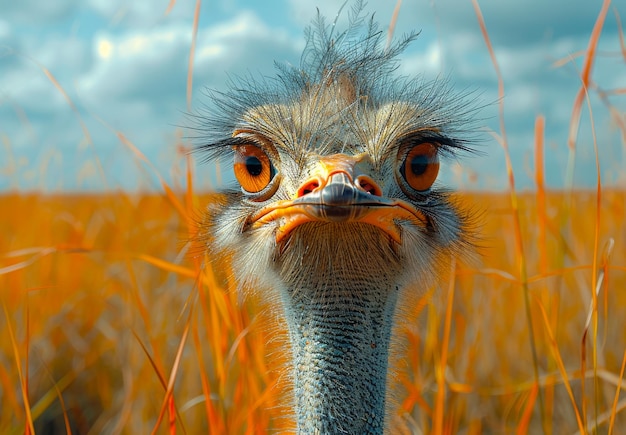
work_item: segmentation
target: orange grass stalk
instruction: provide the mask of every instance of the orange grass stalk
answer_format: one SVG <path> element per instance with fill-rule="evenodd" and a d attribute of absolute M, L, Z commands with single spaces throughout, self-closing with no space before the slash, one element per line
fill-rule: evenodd
<path fill-rule="evenodd" d="M 72 433 L 71 426 L 68 415 L 66 406 L 63 397 L 61 389 L 58 382 L 56 382 L 49 369 L 45 363 L 41 364 L 43 365 L 45 371 L 53 386 L 56 397 L 59 401 L 62 411 L 64 423 L 65 424 L 66 434 L 70 435 Z M 33 408 L 32 414 L 37 418 L 34 410 L 37 406 L 37 403 Z M 62 385 L 64 388 L 70 382 L 64 382 Z"/>
<path fill-rule="evenodd" d="M 155 266 L 163 270 L 191 278 L 196 278 L 198 275 L 198 273 L 191 269 L 187 267 L 176 264 L 170 262 L 153 256 L 148 254 L 140 254 L 135 254 L 135 257 L 146 262 Z"/>
<path fill-rule="evenodd" d="M 625 350 L 620 371 L 619 381 L 617 384 L 615 396 L 612 407 L 610 421 L 609 425 L 608 434 L 611 435 L 613 432 L 615 420 L 618 410 L 617 411 L 620 394 L 620 389 L 624 378 L 624 374 L 626 366 L 626 350 Z"/>
<path fill-rule="evenodd" d="M 592 301 L 582 337 L 581 350 L 581 374 L 585 374 L 586 356 L 586 340 L 589 328 L 591 322 L 593 322 L 592 349 L 592 360 L 594 375 L 594 419 L 597 427 L 599 396 L 599 390 L 597 372 L 598 311 L 597 294 L 601 287 L 601 280 L 598 282 L 598 273 L 597 269 L 598 261 L 599 237 L 599 229 L 601 218 L 601 200 L 602 194 L 601 173 L 599 159 L 599 155 L 592 108 L 585 84 L 585 79 L 583 76 L 583 84 L 581 89 L 584 89 L 585 100 L 588 106 L 594 149 L 596 168 L 596 209 L 594 231 L 593 260 L 591 282 L 591 291 Z M 582 414 L 584 426 L 587 426 L 587 421 L 584 376 L 581 380 L 582 400 Z M 606 1 L 605 5 L 608 9 L 608 4 Z"/>
<path fill-rule="evenodd" d="M 536 302 L 543 319 L 546 333 L 547 333 L 549 339 L 550 349 L 552 350 L 553 356 L 558 366 L 565 387 L 575 412 L 577 423 L 581 434 L 585 433 L 583 421 L 577 406 L 571 386 L 569 382 L 569 377 L 564 365 L 559 349 L 558 344 L 554 336 L 549 319 L 539 298 L 535 297 L 535 302 Z M 584 373 L 583 375 L 583 382 L 584 380 Z"/>
<path fill-rule="evenodd" d="M 500 142 L 504 149 L 510 190 L 511 202 L 511 206 L 513 213 L 517 255 L 519 262 L 519 268 L 520 278 L 523 289 L 525 309 L 530 338 L 530 344 L 533 362 L 535 384 L 539 386 L 539 374 L 538 361 L 532 317 L 530 306 L 526 264 L 521 229 L 518 201 L 515 186 L 515 181 L 507 141 L 504 118 L 504 83 L 498 63 L 494 52 L 480 7 L 477 0 L 472 1 L 476 15 L 498 79 L 499 115 L 501 138 Z M 542 426 L 546 428 L 546 419 L 542 395 L 539 391 L 539 404 L 541 416 Z"/>
<path fill-rule="evenodd" d="M 438 363 L 435 367 L 435 374 L 437 386 L 437 392 L 435 401 L 433 421 L 433 434 L 439 434 L 444 433 L 443 429 L 445 408 L 446 390 L 446 382 L 445 375 L 447 366 L 448 350 L 451 327 L 454 296 L 455 276 L 455 269 L 456 267 L 454 258 L 452 258 L 449 283 L 446 299 L 447 303 L 445 315 L 443 336 L 441 346 L 441 355 Z"/>
<path fill-rule="evenodd" d="M 397 0 L 392 16 L 389 26 L 387 34 L 386 49 L 388 49 L 391 45 L 392 40 L 394 32 L 402 2 L 402 0 Z"/>
<path fill-rule="evenodd" d="M 610 264 L 609 264 L 613 249 L 615 245 L 615 241 L 613 237 L 610 237 L 605 243 L 603 249 L 601 265 L 602 270 L 601 275 L 604 279 L 603 282 L 605 291 L 604 292 L 604 305 L 603 303 L 604 312 L 603 310 L 604 318 L 608 318 L 608 313 L 609 303 L 608 299 L 609 293 L 608 285 L 609 277 Z M 608 336 L 608 328 L 605 327 L 604 330 L 603 345 L 606 344 L 607 334 Z"/>
<path fill-rule="evenodd" d="M 581 78 L 582 84 L 575 98 L 572 113 L 570 120 L 570 129 L 568 139 L 568 145 L 570 152 L 566 172 L 566 178 L 565 182 L 566 188 L 572 189 L 573 181 L 576 150 L 576 143 L 582 106 L 587 90 L 591 85 L 591 71 L 596 58 L 597 46 L 611 0 L 604 0 L 601 10 L 594 25 L 587 49 L 587 53 L 585 57 Z"/>
<path fill-rule="evenodd" d="M 522 416 L 516 430 L 516 434 L 519 435 L 527 434 L 529 429 L 530 421 L 532 417 L 532 413 L 539 390 L 539 386 L 535 383 L 531 385 L 530 393 L 523 411 Z"/>
<path fill-rule="evenodd" d="M 538 241 L 540 260 L 540 274 L 547 273 L 548 267 L 546 237 L 546 225 L 547 221 L 546 208 L 545 176 L 544 153 L 544 142 L 545 120 L 544 116 L 537 116 L 535 123 L 535 176 L 537 188 L 537 192 L 536 196 L 537 200 L 538 230 Z"/>
<path fill-rule="evenodd" d="M 81 126 L 85 138 L 89 144 L 93 144 L 92 143 L 91 135 L 78 110 L 74 103 L 65 90 L 51 72 L 45 67 L 37 62 L 36 62 L 39 67 L 46 76 L 52 83 L 56 89 L 60 92 L 70 107 L 77 117 Z"/>
<path fill-rule="evenodd" d="M 165 13 L 164 11 L 164 16 L 167 16 L 172 10 L 176 3 L 176 0 L 170 0 L 167 7 Z"/>
<path fill-rule="evenodd" d="M 37 420 L 56 398 L 62 401 L 63 397 L 61 394 L 72 382 L 76 380 L 76 374 L 72 372 L 67 374 L 57 381 L 55 381 L 46 364 L 42 364 L 44 368 L 49 375 L 48 377 L 53 383 L 55 391 L 49 390 L 33 405 L 30 411 L 33 421 Z M 61 407 L 62 409 L 66 406 L 61 402 Z"/>
<path fill-rule="evenodd" d="M 415 405 L 419 406 L 428 417 L 432 418 L 433 412 L 430 406 L 421 394 L 421 385 L 417 382 L 403 379 L 403 384 L 407 391 L 407 396 L 403 402 L 400 411 L 408 414 Z M 430 287 L 418 300 L 414 309 L 414 316 L 417 317 L 427 306 L 432 307 L 430 303 L 436 287 Z M 405 335 L 407 338 L 408 344 L 408 348 L 413 349 L 419 349 L 420 336 L 413 331 L 407 328 Z M 412 365 L 417 365 L 416 361 L 412 361 Z M 412 358 L 412 354 L 408 357 Z"/>
<path fill-rule="evenodd" d="M 132 333 L 141 347 L 143 351 L 146 355 L 149 361 L 163 388 L 167 390 L 167 383 L 161 371 L 155 361 L 150 354 L 149 350 L 147 348 L 133 329 Z"/>
<path fill-rule="evenodd" d="M 546 236 L 546 230 L 548 223 L 548 219 L 546 211 L 546 197 L 545 174 L 544 151 L 545 116 L 537 116 L 535 123 L 535 176 L 537 188 L 536 198 L 537 216 L 537 244 L 539 252 L 539 276 L 542 277 L 548 272 L 548 250 Z M 546 419 L 544 428 L 547 433 L 552 433 L 552 419 L 549 417 L 553 415 L 555 390 L 553 386 L 547 386 L 544 388 L 545 400 L 544 402 Z M 558 328 L 558 314 L 559 296 L 557 292 L 551 295 L 547 292 L 547 286 L 543 286 L 544 294 L 549 298 L 548 305 L 553 329 Z M 548 366 L 548 371 L 552 368 Z"/>
<path fill-rule="evenodd" d="M 620 16 L 616 8 L 615 7 L 614 12 L 618 29 L 618 32 L 622 56 L 626 61 L 626 43 L 625 43 L 623 31 Z"/>
<path fill-rule="evenodd" d="M 187 82 L 186 92 L 187 110 L 190 111 L 191 109 L 192 96 L 193 84 L 193 69 L 197 36 L 199 19 L 200 12 L 201 6 L 201 0 L 197 0 L 195 6 L 193 23 L 192 32 L 192 38 L 189 55 Z"/>
<path fill-rule="evenodd" d="M 573 150 L 575 146 L 582 105 L 587 92 L 586 90 L 590 85 L 591 72 L 595 59 L 599 38 L 601 33 L 611 0 L 604 0 L 602 7 L 594 26 L 589 42 L 581 76 L 582 83 L 574 102 L 570 125 L 570 133 L 568 139 L 568 146 Z"/>
<path fill-rule="evenodd" d="M 190 309 L 182 336 L 178 348 L 167 385 L 166 392 L 159 415 L 152 432 L 150 432 L 154 435 L 159 427 L 166 411 L 167 410 L 169 414 L 169 423 L 170 433 L 176 433 L 175 424 L 176 416 L 178 413 L 174 404 L 173 391 L 174 385 L 180 364 L 182 353 L 189 331 L 193 310 Z M 182 419 L 180 421 L 181 425 L 183 424 Z"/>
<path fill-rule="evenodd" d="M 2 305 L 7 323 L 7 327 L 9 334 L 18 373 L 18 376 L 21 388 L 23 403 L 26 416 L 26 423 L 25 434 L 35 435 L 32 415 L 31 414 L 30 404 L 27 387 L 27 383 L 22 372 L 20 355 L 11 324 L 11 319 L 9 316 L 6 304 L 3 297 L 2 301 Z"/>
<path fill-rule="evenodd" d="M 202 350 L 204 346 L 200 341 L 196 322 L 194 322 L 192 329 L 192 335 L 197 356 L 202 387 L 204 397 L 204 401 L 208 422 L 208 427 L 217 433 L 225 433 L 226 430 L 223 419 L 219 418 L 212 400 L 211 397 L 211 388 L 206 373 L 203 369 L 205 365 L 204 359 L 202 355 Z"/>

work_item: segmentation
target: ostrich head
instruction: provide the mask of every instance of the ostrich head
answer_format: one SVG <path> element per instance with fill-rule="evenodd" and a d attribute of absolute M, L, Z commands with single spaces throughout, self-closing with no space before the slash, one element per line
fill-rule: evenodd
<path fill-rule="evenodd" d="M 209 249 L 213 255 L 228 252 L 241 288 L 256 288 L 275 306 L 286 323 L 290 344 L 294 410 L 299 433 L 382 433 L 388 423 L 388 381 L 390 346 L 405 305 L 432 283 L 442 262 L 466 248 L 466 216 L 436 182 L 441 158 L 454 156 L 459 150 L 469 150 L 462 126 L 468 118 L 467 102 L 450 94 L 444 84 L 394 77 L 398 55 L 416 35 L 410 35 L 395 45 L 384 47 L 384 37 L 372 19 L 364 20 L 355 8 L 347 31 L 338 34 L 319 17 L 307 31 L 307 43 L 300 68 L 279 66 L 276 78 L 238 80 L 227 93 L 211 93 L 217 107 L 200 117 L 204 141 L 199 150 L 209 159 L 227 157 L 232 163 L 238 187 L 225 193 L 224 200 L 209 207 L 205 232 L 210 235 Z"/>

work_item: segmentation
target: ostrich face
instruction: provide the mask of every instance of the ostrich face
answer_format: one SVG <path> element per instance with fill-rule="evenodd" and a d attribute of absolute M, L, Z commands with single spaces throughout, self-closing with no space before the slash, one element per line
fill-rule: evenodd
<path fill-rule="evenodd" d="M 235 196 L 229 219 L 222 219 L 216 229 L 219 246 L 232 246 L 237 253 L 235 261 L 240 279 L 254 281 L 270 279 L 267 285 L 273 287 L 287 280 L 287 276 L 316 276 L 325 260 L 331 259 L 335 266 L 327 271 L 332 274 L 346 267 L 365 267 L 369 270 L 387 270 L 403 275 L 402 284 L 429 277 L 432 260 L 461 240 L 462 220 L 443 192 L 433 187 L 439 170 L 439 156 L 454 145 L 454 141 L 443 133 L 439 125 L 432 125 L 432 115 L 419 105 L 401 101 L 376 105 L 364 95 L 357 99 L 353 83 L 341 76 L 331 82 L 315 87 L 291 104 L 265 105 L 252 108 L 244 113 L 228 141 L 233 153 L 233 167 L 241 191 Z M 295 263 L 300 268 L 298 273 L 287 266 Z M 280 270 L 281 276 L 272 276 L 271 270 Z"/>
<path fill-rule="evenodd" d="M 328 258 L 335 260 L 326 272 L 333 276 L 337 269 L 349 267 L 359 274 L 356 264 L 368 265 L 368 269 L 391 272 L 402 289 L 416 280 L 423 284 L 429 280 L 439 259 L 464 246 L 465 214 L 452 204 L 447 191 L 436 186 L 440 160 L 466 148 L 464 141 L 455 136 L 458 119 L 449 116 L 463 106 L 462 100 L 451 102 L 444 84 L 390 79 L 380 71 L 373 73 L 375 80 L 363 75 L 367 60 L 382 62 L 377 69 L 389 68 L 394 51 L 390 50 L 380 58 L 340 61 L 318 68 L 320 76 L 298 84 L 295 77 L 281 77 L 275 85 L 283 85 L 282 89 L 258 89 L 256 83 L 240 95 L 226 94 L 216 100 L 222 110 L 210 125 L 223 127 L 222 137 L 201 148 L 216 156 L 229 155 L 240 190 L 229 194 L 227 204 L 211 206 L 208 227 L 218 251 L 228 250 L 233 252 L 238 281 L 246 287 L 280 288 L 292 276 L 316 277 Z M 338 58 L 359 54 L 337 51 Z M 292 279 L 288 285 L 300 285 Z"/>

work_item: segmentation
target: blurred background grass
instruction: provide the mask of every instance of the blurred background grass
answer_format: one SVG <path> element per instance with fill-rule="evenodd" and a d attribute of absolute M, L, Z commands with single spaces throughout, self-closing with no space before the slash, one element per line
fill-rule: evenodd
<path fill-rule="evenodd" d="M 110 191 L 103 193 L 46 194 L 13 190 L 0 195 L 0 301 L 3 311 L 0 317 L 0 432 L 5 433 L 265 433 L 292 429 L 287 401 L 289 386 L 281 363 L 286 352 L 281 327 L 271 310 L 253 298 L 243 300 L 236 292 L 227 263 L 207 268 L 203 249 L 193 243 L 201 210 L 218 196 L 194 190 L 192 157 L 182 157 L 173 166 L 173 186 L 161 180 L 162 193 Z M 472 264 L 457 263 L 447 281 L 425 293 L 407 323 L 399 328 L 407 343 L 406 355 L 397 369 L 398 403 L 395 415 L 404 431 L 442 433 L 565 433 L 580 432 L 617 433 L 626 426 L 624 366 L 626 362 L 626 225 L 626 191 L 598 184 L 596 190 L 577 190 L 572 184 L 559 191 L 547 191 L 544 184 L 542 118 L 538 116 L 533 171 L 537 189 L 517 194 L 512 181 L 506 193 L 460 192 L 457 199 L 480 211 L 480 257 Z M 119 139 L 141 162 L 145 157 L 119 132 Z M 141 177 L 154 170 L 146 164 L 134 175 Z M 571 110 L 584 108 L 584 93 Z M 513 173 L 505 160 L 502 166 L 513 181 Z M 506 136 L 494 135 L 505 147 Z M 587 62 L 593 64 L 592 52 L 587 51 Z"/>

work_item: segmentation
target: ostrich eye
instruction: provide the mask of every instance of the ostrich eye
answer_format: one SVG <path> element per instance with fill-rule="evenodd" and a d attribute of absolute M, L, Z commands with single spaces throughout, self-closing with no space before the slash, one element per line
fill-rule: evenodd
<path fill-rule="evenodd" d="M 235 147 L 234 162 L 234 170 L 235 176 L 242 187 L 246 192 L 253 193 L 258 193 L 269 185 L 275 174 L 275 170 L 267 154 L 259 147 L 252 145 L 243 145 Z"/>
<path fill-rule="evenodd" d="M 408 185 L 413 189 L 417 191 L 424 191 L 429 189 L 434 182 L 438 174 L 439 168 L 439 160 L 437 154 L 437 149 L 435 145 L 431 143 L 421 143 L 412 147 L 406 155 L 406 157 L 400 167 L 400 173 Z"/>

